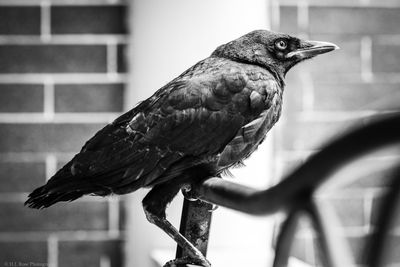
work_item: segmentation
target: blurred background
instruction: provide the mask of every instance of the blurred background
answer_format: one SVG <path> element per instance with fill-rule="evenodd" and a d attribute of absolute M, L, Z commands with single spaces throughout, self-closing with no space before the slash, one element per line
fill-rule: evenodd
<path fill-rule="evenodd" d="M 270 29 L 297 35 L 303 38 L 334 42 L 340 46 L 340 50 L 299 65 L 288 73 L 282 118 L 258 151 L 245 163 L 247 167 L 233 171 L 237 182 L 263 189 L 277 182 L 286 173 L 302 162 L 331 138 L 355 125 L 362 125 L 371 115 L 398 110 L 400 95 L 400 2 L 393 0 L 327 0 L 323 1 L 265 0 L 167 0 L 0 0 L 0 266 L 87 266 L 112 267 L 121 266 L 156 267 L 161 262 L 174 258 L 175 243 L 161 231 L 146 221 L 140 202 L 147 191 L 142 190 L 128 196 L 103 198 L 89 197 L 41 211 L 25 208 L 23 204 L 28 193 L 51 177 L 59 167 L 68 161 L 95 132 L 198 61 L 208 56 L 217 46 L 255 29 Z M 346 185 L 320 195 L 335 207 L 340 218 L 342 234 L 350 241 L 350 249 L 361 267 L 363 258 L 359 256 L 365 239 L 375 224 L 374 210 L 387 185 L 384 171 L 398 161 L 398 148 L 376 152 L 337 174 L 339 181 L 346 180 Z M 276 225 L 281 216 L 258 218 L 221 208 L 214 211 L 208 258 L 217 266 L 266 266 L 272 255 L 271 251 Z M 292 248 L 292 255 L 308 266 L 320 265 L 318 248 L 308 222 L 303 220 Z M 180 195 L 171 205 L 167 216 L 178 227 L 182 202 Z M 393 251 L 400 247 L 400 231 L 393 231 Z M 396 253 L 390 256 L 391 264 L 400 264 L 400 256 Z"/>

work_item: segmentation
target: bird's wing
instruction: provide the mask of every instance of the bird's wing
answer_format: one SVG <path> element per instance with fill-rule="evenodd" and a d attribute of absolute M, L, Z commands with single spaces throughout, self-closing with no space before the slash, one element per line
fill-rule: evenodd
<path fill-rule="evenodd" d="M 261 113 L 262 109 L 252 107 L 250 97 L 252 90 L 247 87 L 248 80 L 243 72 L 230 70 L 229 72 L 216 75 L 205 74 L 189 79 L 177 79 L 159 90 L 151 97 L 132 110 L 123 115 L 113 123 L 105 127 L 86 143 L 82 150 L 73 160 L 71 169 L 73 174 L 94 177 L 98 183 L 106 183 L 110 186 L 118 184 L 119 187 L 134 183 L 144 186 L 154 183 L 156 179 L 175 163 L 173 171 L 177 172 L 216 155 L 221 152 L 243 126 Z M 96 178 L 95 176 L 105 177 L 104 181 Z M 112 180 L 109 176 L 119 180 Z M 175 176 L 170 173 L 170 177 Z"/>

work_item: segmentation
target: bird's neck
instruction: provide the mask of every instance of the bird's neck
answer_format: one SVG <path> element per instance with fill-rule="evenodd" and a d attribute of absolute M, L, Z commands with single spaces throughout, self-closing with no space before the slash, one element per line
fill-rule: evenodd
<path fill-rule="evenodd" d="M 275 78 L 278 82 L 281 88 L 283 89 L 285 85 L 284 76 L 285 78 L 285 73 L 282 72 L 278 70 L 273 67 L 267 66 L 262 66 L 262 67 L 267 69 Z"/>
<path fill-rule="evenodd" d="M 282 89 L 284 88 L 285 84 L 284 80 L 285 74 L 283 71 L 278 69 L 272 65 L 264 64 L 260 63 L 260 62 L 248 60 L 245 58 L 237 57 L 227 56 L 223 54 L 218 54 L 218 53 L 217 49 L 211 56 L 212 57 L 216 57 L 223 58 L 237 62 L 247 64 L 254 65 L 258 66 L 267 70 L 272 74 L 279 84 Z"/>

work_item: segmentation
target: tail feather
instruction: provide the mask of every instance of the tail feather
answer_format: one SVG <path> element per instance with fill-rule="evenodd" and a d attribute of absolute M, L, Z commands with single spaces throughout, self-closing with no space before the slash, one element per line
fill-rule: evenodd
<path fill-rule="evenodd" d="M 25 203 L 25 205 L 31 208 L 40 209 L 46 208 L 53 205 L 58 202 L 63 201 L 72 201 L 85 195 L 81 192 L 76 191 L 74 192 L 59 192 L 49 193 L 47 188 L 46 190 L 46 185 L 40 187 L 35 190 L 28 196 L 28 200 Z"/>
<path fill-rule="evenodd" d="M 96 184 L 89 183 L 85 177 L 81 177 L 72 175 L 70 168 L 71 163 L 69 163 L 57 172 L 48 182 L 48 183 L 34 190 L 28 197 L 28 199 L 25 203 L 25 205 L 31 208 L 41 209 L 46 208 L 53 205 L 58 202 L 63 201 L 72 201 L 85 195 L 95 193 L 93 194 L 106 195 L 104 188 L 100 189 Z"/>

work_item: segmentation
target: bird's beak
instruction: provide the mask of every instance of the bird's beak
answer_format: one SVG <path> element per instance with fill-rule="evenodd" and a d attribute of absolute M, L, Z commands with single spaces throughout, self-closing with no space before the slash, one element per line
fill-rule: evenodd
<path fill-rule="evenodd" d="M 336 45 L 332 43 L 319 41 L 302 41 L 301 44 L 300 48 L 294 51 L 290 52 L 286 55 L 286 58 L 290 58 L 294 56 L 296 56 L 304 59 L 313 57 L 319 54 L 321 54 L 329 52 L 340 48 Z"/>

